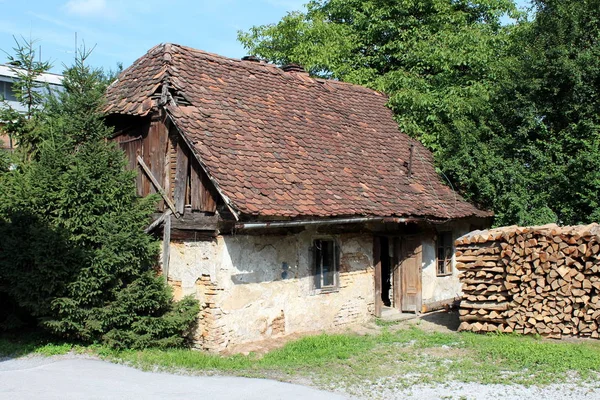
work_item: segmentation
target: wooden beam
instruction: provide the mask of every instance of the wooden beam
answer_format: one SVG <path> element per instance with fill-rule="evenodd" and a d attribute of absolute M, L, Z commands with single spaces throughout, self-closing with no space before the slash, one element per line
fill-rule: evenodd
<path fill-rule="evenodd" d="M 171 230 L 171 215 L 169 214 L 166 218 L 163 233 L 163 252 L 162 256 L 163 256 L 162 264 L 163 274 L 166 282 L 168 281 L 168 277 L 170 257 L 170 252 Z"/>
<path fill-rule="evenodd" d="M 376 317 L 381 317 L 383 303 L 381 297 L 382 284 L 381 277 L 381 242 L 380 237 L 375 236 L 374 241 L 373 256 L 374 268 L 375 300 L 374 298 L 375 314 Z"/>
<path fill-rule="evenodd" d="M 173 202 L 169 199 L 167 195 L 159 183 L 141 157 L 138 154 L 137 161 L 153 184 L 157 190 L 171 210 L 178 219 L 180 215 L 177 211 Z"/>
<path fill-rule="evenodd" d="M 455 297 L 457 298 L 446 299 L 438 301 L 422 304 L 421 309 L 421 313 L 426 313 L 442 309 L 449 308 L 458 308 L 461 301 L 461 297 Z M 485 307 L 480 307 L 483 308 Z"/>
<path fill-rule="evenodd" d="M 196 242 L 201 241 L 214 241 L 217 236 L 219 235 L 219 231 L 203 231 L 185 230 L 181 230 L 173 228 L 171 232 L 171 241 L 192 241 Z"/>
<path fill-rule="evenodd" d="M 166 218 L 172 214 L 172 211 L 169 209 L 153 222 L 145 229 L 145 232 L 148 233 L 152 231 L 166 220 Z"/>
<path fill-rule="evenodd" d="M 400 270 L 401 250 L 401 242 L 400 237 L 394 237 L 390 239 L 390 246 L 392 246 L 393 255 L 392 260 L 392 264 L 393 294 L 393 307 L 399 310 L 401 308 L 402 300 L 402 291 Z"/>
<path fill-rule="evenodd" d="M 181 218 L 173 222 L 172 227 L 175 229 L 186 230 L 213 231 L 218 229 L 219 219 L 219 214 L 211 215 L 206 215 L 203 213 L 186 213 L 181 216 Z"/>

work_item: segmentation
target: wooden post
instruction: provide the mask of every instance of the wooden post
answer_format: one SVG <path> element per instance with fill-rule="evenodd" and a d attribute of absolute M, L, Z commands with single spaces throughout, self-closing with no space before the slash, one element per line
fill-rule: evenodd
<path fill-rule="evenodd" d="M 168 277 L 170 257 L 170 245 L 171 223 L 171 216 L 170 214 L 166 216 L 164 228 L 163 233 L 163 252 L 162 257 L 163 255 L 162 265 L 164 278 L 168 283 Z"/>
<path fill-rule="evenodd" d="M 400 271 L 401 255 L 401 242 L 400 237 L 395 237 L 390 240 L 392 246 L 393 252 L 393 259 L 392 263 L 393 267 L 393 273 L 392 277 L 393 281 L 393 307 L 399 310 L 401 309 L 402 299 L 402 291 Z"/>
<path fill-rule="evenodd" d="M 383 303 L 382 305 L 381 292 L 382 285 L 381 276 L 381 241 L 379 237 L 375 236 L 374 239 L 373 257 L 374 267 L 375 297 L 374 301 L 375 311 L 375 317 L 381 317 L 382 309 Z"/>

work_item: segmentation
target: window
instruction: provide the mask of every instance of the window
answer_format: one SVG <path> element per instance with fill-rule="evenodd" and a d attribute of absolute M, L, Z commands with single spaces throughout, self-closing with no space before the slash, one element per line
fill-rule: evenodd
<path fill-rule="evenodd" d="M 0 81 L 0 100 L 15 101 L 17 100 L 14 94 L 13 89 L 13 83 L 9 82 Z"/>
<path fill-rule="evenodd" d="M 438 233 L 437 242 L 437 275 L 440 276 L 448 275 L 452 274 L 452 265 L 453 245 L 453 241 L 452 232 L 442 232 Z"/>
<path fill-rule="evenodd" d="M 339 258 L 337 252 L 337 247 L 333 239 L 318 239 L 313 242 L 313 260 L 314 288 L 320 290 L 337 289 L 338 283 L 338 266 Z"/>

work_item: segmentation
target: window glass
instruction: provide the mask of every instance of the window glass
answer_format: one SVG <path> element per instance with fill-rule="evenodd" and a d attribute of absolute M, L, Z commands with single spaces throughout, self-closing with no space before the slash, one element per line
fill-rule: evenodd
<path fill-rule="evenodd" d="M 4 100 L 11 101 L 15 101 L 17 100 L 13 92 L 12 88 L 13 84 L 9 82 L 5 82 L 4 81 L 0 82 L 0 95 Z"/>
<path fill-rule="evenodd" d="M 325 287 L 332 287 L 336 285 L 337 261 L 335 243 L 333 240 L 314 240 L 314 266 L 315 286 L 317 289 Z"/>
<path fill-rule="evenodd" d="M 452 232 L 439 232 L 437 240 L 437 275 L 447 275 L 452 273 L 452 263 L 453 247 Z"/>

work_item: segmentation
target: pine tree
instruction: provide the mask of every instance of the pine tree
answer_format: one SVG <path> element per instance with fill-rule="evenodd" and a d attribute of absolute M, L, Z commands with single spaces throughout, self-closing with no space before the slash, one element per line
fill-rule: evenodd
<path fill-rule="evenodd" d="M 47 97 L 51 93 L 48 86 L 40 81 L 39 77 L 50 70 L 52 66 L 49 62 L 36 61 L 35 40 L 22 38 L 20 42 L 16 37 L 13 37 L 15 42 L 14 55 L 7 54 L 10 70 L 16 76 L 12 88 L 16 99 L 24 108 L 24 112 L 14 109 L 3 98 L 0 108 L 0 119 L 3 123 L 2 130 L 7 133 L 11 141 L 21 148 L 23 154 L 30 154 L 34 153 L 39 143 L 44 139 L 41 131 L 37 129 L 39 118 L 43 113 L 43 106 Z"/>
<path fill-rule="evenodd" d="M 87 66 L 85 62 L 89 52 L 83 51 L 75 64 L 65 72 L 65 91 L 48 105 L 39 126 L 46 138 L 38 144 L 35 157 L 22 163 L 17 170 L 0 177 L 0 289 L 38 320 L 39 326 L 56 335 L 85 342 L 100 342 L 114 347 L 181 346 L 194 325 L 198 311 L 198 303 L 190 297 L 174 304 L 169 288 L 155 270 L 158 252 L 158 242 L 144 232 L 157 199 L 151 197 L 143 199 L 136 196 L 134 174 L 125 170 L 126 161 L 123 153 L 105 138 L 112 132 L 104 125 L 101 110 L 106 81 L 102 79 L 102 73 Z"/>

